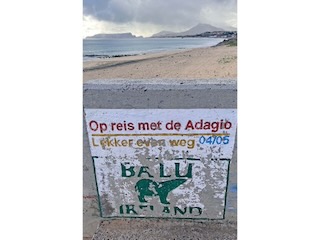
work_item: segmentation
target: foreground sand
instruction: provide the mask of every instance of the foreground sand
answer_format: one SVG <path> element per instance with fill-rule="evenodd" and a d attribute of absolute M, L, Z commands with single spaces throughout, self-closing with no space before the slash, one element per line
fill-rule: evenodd
<path fill-rule="evenodd" d="M 83 64 L 83 78 L 84 82 L 97 79 L 111 79 L 118 78 L 139 79 L 162 78 L 191 79 L 223 78 L 236 79 L 237 75 L 237 46 L 217 46 L 215 47 L 201 48 L 189 50 L 151 54 L 139 56 L 135 56 L 116 58 L 85 62 Z"/>

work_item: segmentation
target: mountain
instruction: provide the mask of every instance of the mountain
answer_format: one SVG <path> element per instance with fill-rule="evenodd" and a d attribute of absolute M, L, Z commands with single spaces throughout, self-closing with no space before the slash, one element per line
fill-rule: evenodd
<path fill-rule="evenodd" d="M 200 34 L 206 32 L 225 31 L 224 29 L 215 27 L 211 25 L 207 24 L 199 24 L 186 31 L 182 32 L 176 32 L 162 31 L 151 36 L 152 37 L 169 37 L 184 36 L 195 35 Z"/>
<path fill-rule="evenodd" d="M 118 33 L 116 34 L 98 34 L 91 36 L 87 37 L 87 39 L 91 39 L 93 38 L 98 39 L 96 38 L 101 39 L 117 39 L 121 38 L 119 39 L 130 38 L 136 38 L 136 36 L 131 33 Z"/>
<path fill-rule="evenodd" d="M 171 31 L 162 31 L 158 33 L 152 35 L 152 37 L 158 37 L 170 35 L 174 35 L 177 34 Z"/>
<path fill-rule="evenodd" d="M 206 32 L 222 31 L 226 31 L 224 29 L 215 27 L 211 25 L 207 24 L 199 24 L 194 27 L 184 32 L 179 33 L 180 36 L 190 35 L 194 35 L 199 34 Z"/>

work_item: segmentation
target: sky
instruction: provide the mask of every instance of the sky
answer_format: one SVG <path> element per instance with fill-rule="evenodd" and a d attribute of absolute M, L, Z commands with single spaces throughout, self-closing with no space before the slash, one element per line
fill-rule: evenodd
<path fill-rule="evenodd" d="M 151 35 L 164 30 L 169 31 L 174 31 L 178 32 L 187 30 L 199 23 L 203 23 L 210 24 L 216 27 L 226 28 L 229 26 L 237 28 L 237 0 L 83 0 L 83 37 L 90 36 L 100 33 L 119 33 L 130 32 L 137 36 L 149 37 Z"/>

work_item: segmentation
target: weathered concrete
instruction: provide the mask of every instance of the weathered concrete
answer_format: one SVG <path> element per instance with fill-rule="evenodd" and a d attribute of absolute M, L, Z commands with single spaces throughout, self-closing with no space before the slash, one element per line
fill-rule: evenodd
<path fill-rule="evenodd" d="M 118 239 L 137 240 L 135 239 L 144 240 L 198 240 L 208 239 L 213 240 L 232 240 L 237 239 L 237 226 L 235 221 L 225 220 L 227 221 L 207 222 L 201 222 L 203 223 L 187 221 L 167 220 L 152 220 L 140 219 L 138 220 L 123 220 L 103 221 L 94 235 L 93 239 L 96 240 Z"/>
<path fill-rule="evenodd" d="M 235 80 L 214 80 L 189 80 L 185 81 L 177 80 L 148 81 L 126 80 L 95 80 L 84 84 L 84 98 L 83 102 L 84 108 L 119 109 L 185 109 L 208 108 L 237 108 L 237 89 Z M 83 136 L 84 144 L 83 150 L 84 162 L 83 186 L 84 202 L 83 208 L 84 214 L 84 237 L 90 238 L 97 229 L 94 239 L 182 239 L 182 235 L 188 237 L 183 239 L 235 239 L 236 234 L 237 198 L 237 161 L 236 144 L 231 162 L 227 195 L 227 203 L 225 216 L 225 220 L 211 221 L 205 223 L 180 220 L 122 220 L 124 219 L 105 220 L 97 230 L 100 221 L 105 219 L 100 218 L 96 187 L 94 177 L 93 163 L 91 158 L 87 134 L 84 123 L 84 132 Z M 132 229 L 131 232 L 125 230 Z"/>

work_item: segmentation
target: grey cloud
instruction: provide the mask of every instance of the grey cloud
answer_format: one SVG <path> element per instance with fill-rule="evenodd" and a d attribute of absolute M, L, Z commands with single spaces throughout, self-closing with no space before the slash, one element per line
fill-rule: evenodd
<path fill-rule="evenodd" d="M 84 0 L 84 14 L 93 16 L 94 18 L 115 23 L 127 23 L 131 22 L 148 23 L 159 25 L 165 25 L 188 26 L 199 23 L 201 18 L 201 13 L 203 9 L 212 9 L 220 11 L 232 12 L 236 12 L 236 0 Z"/>

